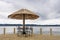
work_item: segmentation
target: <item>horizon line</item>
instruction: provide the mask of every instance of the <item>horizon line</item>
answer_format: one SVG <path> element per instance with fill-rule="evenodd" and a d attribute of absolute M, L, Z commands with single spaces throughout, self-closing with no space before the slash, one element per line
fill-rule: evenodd
<path fill-rule="evenodd" d="M 32 24 L 26 24 L 25 26 L 32 26 L 33 28 L 33 26 L 37 27 L 35 26 L 40 27 L 38 26 L 42 27 L 40 26 L 45 27 L 49 27 L 53 26 L 54 27 L 58 27 L 56 26 L 60 27 L 60 25 L 44 25 Z M 0 24 L 0 26 L 24 26 L 22 24 Z"/>

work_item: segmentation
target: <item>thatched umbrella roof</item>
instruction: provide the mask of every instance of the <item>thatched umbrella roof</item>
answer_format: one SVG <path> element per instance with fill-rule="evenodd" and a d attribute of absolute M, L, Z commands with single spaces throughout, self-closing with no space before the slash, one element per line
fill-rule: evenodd
<path fill-rule="evenodd" d="M 20 10 L 19 10 L 8 16 L 9 18 L 18 19 L 23 19 L 23 15 L 21 14 L 25 14 L 25 19 L 38 19 L 36 18 L 40 17 L 31 11 L 26 9 L 22 9 Z"/>

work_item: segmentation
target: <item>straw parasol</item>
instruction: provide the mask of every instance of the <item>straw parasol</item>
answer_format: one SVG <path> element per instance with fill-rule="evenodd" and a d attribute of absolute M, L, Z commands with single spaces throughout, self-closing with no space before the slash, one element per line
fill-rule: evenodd
<path fill-rule="evenodd" d="M 39 16 L 32 12 L 26 9 L 22 9 L 20 10 L 19 10 L 8 16 L 8 18 L 17 19 L 22 19 L 23 21 L 23 34 L 26 34 L 25 29 L 25 19 L 29 19 L 33 20 L 38 18 Z"/>

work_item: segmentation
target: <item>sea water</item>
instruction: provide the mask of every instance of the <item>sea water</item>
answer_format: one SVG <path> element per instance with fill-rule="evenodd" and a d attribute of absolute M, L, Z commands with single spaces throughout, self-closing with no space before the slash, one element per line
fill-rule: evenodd
<path fill-rule="evenodd" d="M 39 27 L 34 27 L 36 26 L 32 27 L 33 29 L 33 33 L 36 34 L 40 34 L 40 28 L 42 28 L 42 34 L 50 34 L 50 28 L 52 28 L 52 34 L 55 35 L 60 35 L 60 27 L 41 27 L 43 26 Z M 0 29 L 0 34 L 3 34 L 3 30 L 4 32 L 3 28 L 6 28 L 6 33 L 9 34 L 13 34 L 14 30 L 13 28 L 16 28 L 16 34 L 17 32 L 17 27 L 16 26 L 12 27 L 14 26 L 3 26 L 5 27 L 1 26 Z"/>

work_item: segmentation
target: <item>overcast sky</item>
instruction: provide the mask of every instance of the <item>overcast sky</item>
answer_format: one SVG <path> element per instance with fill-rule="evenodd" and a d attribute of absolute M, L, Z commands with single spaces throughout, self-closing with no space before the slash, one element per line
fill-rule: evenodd
<path fill-rule="evenodd" d="M 18 24 L 18 22 L 13 20 L 14 22 L 11 22 L 11 19 L 8 19 L 7 16 L 16 11 L 20 9 L 25 8 L 34 12 L 41 17 L 39 17 L 39 18 L 34 21 L 27 22 L 27 23 L 31 23 L 29 22 L 34 23 L 34 22 L 37 23 L 39 22 L 41 25 L 43 21 L 44 24 L 49 24 L 47 23 L 54 24 L 55 23 L 60 24 L 60 20 L 59 22 L 60 18 L 60 7 L 59 9 L 60 5 L 60 0 L 0 0 L 0 20 L 1 22 L 0 23 L 16 23 L 17 22 Z M 22 23 L 21 20 L 20 22 Z M 7 21 L 8 20 L 10 21 Z M 3 21 L 4 21 L 5 22 L 3 22 Z"/>

